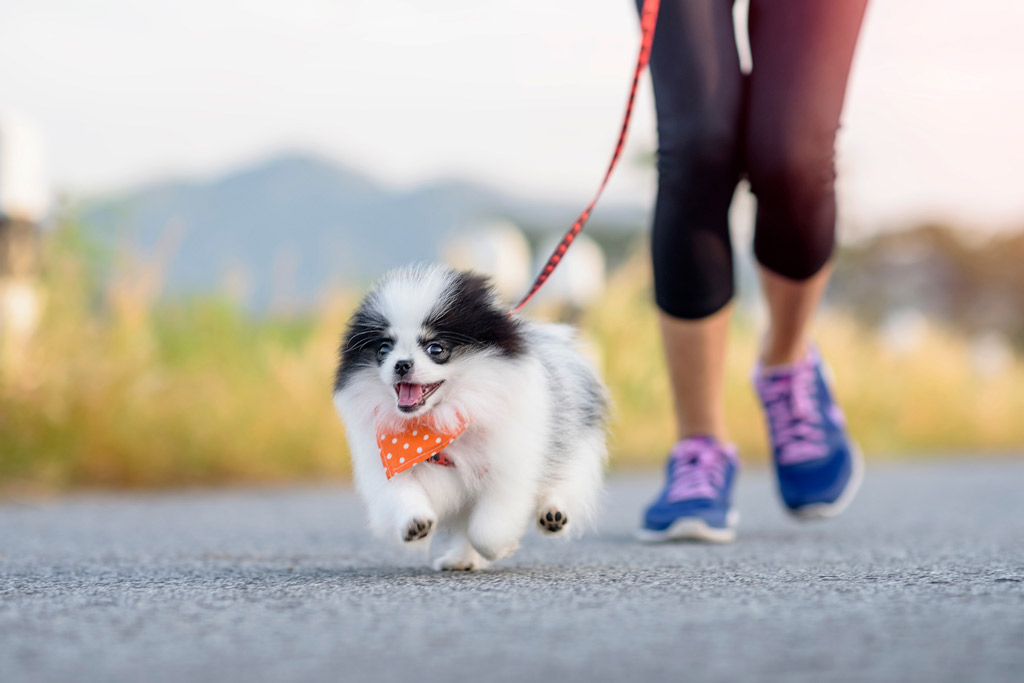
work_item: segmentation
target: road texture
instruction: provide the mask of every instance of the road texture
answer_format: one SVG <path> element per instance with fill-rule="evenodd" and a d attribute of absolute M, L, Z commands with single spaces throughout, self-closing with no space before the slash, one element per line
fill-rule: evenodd
<path fill-rule="evenodd" d="M 33 681 L 546 681 L 1023 681 L 1024 677 L 1024 460 L 958 460 L 870 467 L 862 494 L 843 518 L 804 524 L 786 518 L 776 502 L 768 472 L 746 470 L 738 492 L 743 519 L 739 541 L 729 546 L 635 544 L 630 535 L 642 505 L 658 485 L 654 474 L 613 477 L 598 531 L 579 541 L 561 543 L 531 535 L 517 555 L 482 573 L 434 573 L 421 555 L 373 541 L 363 529 L 361 505 L 348 490 L 335 488 L 99 496 L 0 505 L 0 682 Z"/>

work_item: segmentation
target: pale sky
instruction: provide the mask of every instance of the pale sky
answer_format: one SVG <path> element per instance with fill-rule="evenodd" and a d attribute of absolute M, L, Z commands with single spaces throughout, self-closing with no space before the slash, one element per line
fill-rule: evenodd
<path fill-rule="evenodd" d="M 367 172 L 384 182 L 403 186 L 441 176 L 472 178 L 523 196 L 585 203 L 599 180 L 616 135 L 639 35 L 632 0 L 522 0 L 484 3 L 477 0 L 287 0 L 139 2 L 135 0 L 4 0 L 0 41 L 0 109 L 30 115 L 44 131 L 54 184 L 75 193 L 117 189 L 165 177 L 215 174 L 282 149 L 307 148 Z M 933 217 L 944 217 L 985 228 L 1024 224 L 1024 2 L 1015 0 L 875 0 L 869 9 L 847 102 L 839 153 L 843 220 L 856 231 Z M 608 190 L 611 201 L 651 202 L 653 173 L 627 163 Z M 650 90 L 645 84 L 626 162 L 655 147 Z"/>

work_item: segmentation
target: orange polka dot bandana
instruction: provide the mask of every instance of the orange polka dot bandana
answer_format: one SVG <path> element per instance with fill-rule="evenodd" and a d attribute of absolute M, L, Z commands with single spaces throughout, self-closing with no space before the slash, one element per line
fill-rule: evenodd
<path fill-rule="evenodd" d="M 469 427 L 469 420 L 463 420 L 454 430 L 441 431 L 428 421 L 411 421 L 404 424 L 401 432 L 377 423 L 377 442 L 386 475 L 389 480 L 395 475 L 437 455 L 435 462 L 452 466 L 450 458 L 439 454 Z"/>

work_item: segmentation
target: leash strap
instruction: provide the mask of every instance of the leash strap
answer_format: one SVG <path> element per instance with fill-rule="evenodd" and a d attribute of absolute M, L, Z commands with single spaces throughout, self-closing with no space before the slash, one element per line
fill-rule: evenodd
<path fill-rule="evenodd" d="M 520 311 L 534 296 L 549 278 L 578 234 L 583 228 L 605 188 L 618 162 L 625 144 L 640 78 L 649 61 L 653 42 L 660 0 L 644 0 L 641 12 L 641 24 L 642 36 L 640 49 L 624 116 L 616 146 L 606 172 L 596 194 L 564 236 L 551 255 L 527 294 L 509 314 L 514 314 Z"/>

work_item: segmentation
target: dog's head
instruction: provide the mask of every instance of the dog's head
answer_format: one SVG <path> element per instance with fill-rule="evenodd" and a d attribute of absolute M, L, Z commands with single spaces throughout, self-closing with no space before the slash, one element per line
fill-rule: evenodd
<path fill-rule="evenodd" d="M 516 357 L 523 351 L 523 338 L 519 321 L 509 317 L 486 278 L 476 274 L 436 266 L 401 269 L 390 274 L 367 295 L 350 321 L 340 349 L 340 360 L 335 381 L 335 392 L 357 392 L 361 400 L 372 402 L 374 411 L 395 418 L 425 415 L 458 396 L 460 390 L 472 385 L 476 376 L 485 370 L 485 364 Z"/>

